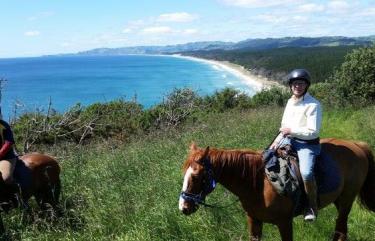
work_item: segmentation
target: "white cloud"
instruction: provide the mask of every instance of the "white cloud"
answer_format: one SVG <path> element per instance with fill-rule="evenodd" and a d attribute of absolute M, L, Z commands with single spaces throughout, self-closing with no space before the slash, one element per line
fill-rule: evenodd
<path fill-rule="evenodd" d="M 170 27 L 164 26 L 155 26 L 157 27 L 152 27 L 144 28 L 142 31 L 142 33 L 149 34 L 161 34 L 172 33 L 173 31 Z"/>
<path fill-rule="evenodd" d="M 333 1 L 329 2 L 327 6 L 328 8 L 328 12 L 331 13 L 335 14 L 340 13 L 345 13 L 349 12 L 350 8 L 351 8 L 349 4 L 345 1 L 344 1 L 336 0 L 338 1 Z"/>
<path fill-rule="evenodd" d="M 126 34 L 128 33 L 131 33 L 132 31 L 132 29 L 130 28 L 126 28 L 121 32 Z"/>
<path fill-rule="evenodd" d="M 287 22 L 288 18 L 286 17 L 280 16 L 269 14 L 263 14 L 256 16 L 255 19 L 259 19 L 260 21 L 269 23 L 273 24 L 284 23 L 282 22 Z"/>
<path fill-rule="evenodd" d="M 362 16 L 366 17 L 371 16 L 375 16 L 375 7 L 371 8 L 370 8 L 363 10 L 364 11 L 358 13 L 359 16 Z"/>
<path fill-rule="evenodd" d="M 24 33 L 25 36 L 32 37 L 40 35 L 40 32 L 38 31 L 32 30 L 34 31 L 28 31 Z"/>
<path fill-rule="evenodd" d="M 297 11 L 299 12 L 306 13 L 316 12 L 320 12 L 324 10 L 324 6 L 323 5 L 313 4 L 315 3 L 310 3 L 308 4 L 304 4 L 297 7 Z"/>
<path fill-rule="evenodd" d="M 296 15 L 298 16 L 293 16 L 292 19 L 299 22 L 307 22 L 308 21 L 308 17 L 304 16 L 302 16 Z"/>
<path fill-rule="evenodd" d="M 182 31 L 182 33 L 188 35 L 195 34 L 199 31 L 196 29 L 186 29 Z"/>
<path fill-rule="evenodd" d="M 267 0 L 269 1 L 261 0 L 219 0 L 222 2 L 227 5 L 235 6 L 240 7 L 252 8 L 269 7 L 283 5 L 287 5 L 287 4 L 299 2 L 299 0 Z"/>
<path fill-rule="evenodd" d="M 173 13 L 161 14 L 157 19 L 157 21 L 162 22 L 189 22 L 195 20 L 197 17 L 188 13 L 184 12 L 175 12 L 177 13 Z"/>

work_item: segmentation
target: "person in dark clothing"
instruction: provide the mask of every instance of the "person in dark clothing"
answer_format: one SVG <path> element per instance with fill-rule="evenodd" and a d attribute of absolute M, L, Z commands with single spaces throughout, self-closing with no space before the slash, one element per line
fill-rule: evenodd
<path fill-rule="evenodd" d="M 13 177 L 13 173 L 15 169 L 16 163 L 18 159 L 18 155 L 16 153 L 14 148 L 15 144 L 13 133 L 10 126 L 7 122 L 0 118 L 0 167 L 1 177 L 3 181 L 3 187 L 7 193 L 17 195 L 19 190 L 18 185 L 14 182 Z M 13 200 L 8 200 L 11 201 Z"/>

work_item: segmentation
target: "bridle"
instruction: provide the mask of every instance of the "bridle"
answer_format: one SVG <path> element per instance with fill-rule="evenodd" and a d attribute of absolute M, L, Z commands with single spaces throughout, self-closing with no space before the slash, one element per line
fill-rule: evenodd
<path fill-rule="evenodd" d="M 204 179 L 204 185 L 203 189 L 199 194 L 195 194 L 187 192 L 184 191 L 180 193 L 180 197 L 186 201 L 188 201 L 192 202 L 197 205 L 202 205 L 208 207 L 215 207 L 213 206 L 205 203 L 205 200 L 206 196 L 214 190 L 216 186 L 216 182 L 213 176 L 213 171 L 212 166 L 209 160 L 205 157 L 202 161 L 203 161 L 204 170 L 205 174 Z"/>

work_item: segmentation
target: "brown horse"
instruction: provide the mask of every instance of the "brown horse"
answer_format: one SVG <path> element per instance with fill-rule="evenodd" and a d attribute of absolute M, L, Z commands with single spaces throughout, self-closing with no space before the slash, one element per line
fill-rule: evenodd
<path fill-rule="evenodd" d="M 20 157 L 20 158 L 17 162 L 14 173 L 14 177 L 19 187 L 18 195 L 14 195 L 14 191 L 9 190 L 9 185 L 6 185 L 0 174 L 0 208 L 5 211 L 20 206 L 23 208 L 28 208 L 28 201 L 31 196 L 34 196 L 36 201 L 42 210 L 46 210 L 51 208 L 56 209 L 58 202 L 61 187 L 59 173 L 60 175 L 60 167 L 57 161 L 52 157 L 47 155 L 36 153 L 31 153 Z M 0 216 L 0 233 L 4 233 L 4 227 Z"/>
<path fill-rule="evenodd" d="M 193 143 L 190 147 L 190 153 L 183 166 L 184 174 L 184 181 L 179 203 L 179 208 L 184 214 L 189 215 L 198 209 L 199 204 L 204 204 L 205 197 L 213 190 L 217 181 L 238 197 L 247 215 L 251 240 L 260 240 L 262 235 L 262 226 L 263 222 L 275 224 L 278 228 L 283 241 L 293 241 L 292 225 L 294 205 L 290 197 L 278 195 L 265 175 L 261 152 L 249 150 L 223 150 L 206 148 L 201 150 Z M 323 139 L 322 144 L 322 151 L 329 154 L 338 165 L 340 178 L 339 187 L 335 191 L 325 194 L 319 195 L 320 201 L 320 209 L 333 202 L 338 210 L 335 231 L 333 237 L 333 241 L 342 241 L 347 240 L 347 219 L 353 203 L 358 193 L 361 203 L 368 209 L 375 212 L 375 167 L 373 155 L 368 145 L 362 142 L 356 142 L 333 139 Z"/>

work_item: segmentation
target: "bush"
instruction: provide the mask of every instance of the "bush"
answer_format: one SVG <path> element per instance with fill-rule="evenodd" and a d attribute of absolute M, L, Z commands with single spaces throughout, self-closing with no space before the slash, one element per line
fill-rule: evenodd
<path fill-rule="evenodd" d="M 67 142 L 77 144 L 81 144 L 88 143 L 92 140 L 98 140 L 111 138 L 121 140 L 127 140 L 136 135 L 156 129 L 174 128 L 184 123 L 189 120 L 193 121 L 201 116 L 211 112 L 224 112 L 231 109 L 237 109 L 241 110 L 263 106 L 272 105 L 283 106 L 291 93 L 280 88 L 273 88 L 268 90 L 264 90 L 251 97 L 234 89 L 227 88 L 221 91 L 217 91 L 211 96 L 199 97 L 193 90 L 187 88 L 183 89 L 176 89 L 166 96 L 162 103 L 146 110 L 139 104 L 133 101 L 127 101 L 120 99 L 104 103 L 97 103 L 84 107 L 79 104 L 77 104 L 64 113 L 59 113 L 55 111 L 28 113 L 23 114 L 14 121 L 13 126 L 18 145 L 22 145 L 23 153 L 36 149 L 32 146 L 39 144 L 54 144 L 62 142 Z"/>
<path fill-rule="evenodd" d="M 251 104 L 253 107 L 266 106 L 272 105 L 277 106 L 283 106 L 287 103 L 286 102 L 291 95 L 288 89 L 277 87 L 272 87 L 271 89 L 265 90 L 262 91 L 254 95 L 251 100 Z"/>
<path fill-rule="evenodd" d="M 166 97 L 161 104 L 155 106 L 149 110 L 145 111 L 143 118 L 142 125 L 144 129 L 148 129 L 152 127 L 157 128 L 174 127 L 180 124 L 186 120 L 192 113 L 198 110 L 200 99 L 194 91 L 188 88 L 181 89 L 175 89 L 169 94 Z"/>
<path fill-rule="evenodd" d="M 245 108 L 251 107 L 250 106 L 250 97 L 246 95 L 246 94 L 234 89 L 230 88 L 226 88 L 220 91 L 216 91 L 212 96 L 207 96 L 204 98 L 204 102 L 208 109 L 208 110 L 216 112 L 223 112 L 226 110 L 240 107 Z"/>
<path fill-rule="evenodd" d="M 83 107 L 78 103 L 66 112 L 62 114 L 52 111 L 47 113 L 37 112 L 31 113 L 26 113 L 17 118 L 13 124 L 13 128 L 17 143 L 22 146 L 23 152 L 31 151 L 34 144 L 55 144 L 63 141 L 80 144 L 93 138 L 107 138 L 111 137 L 124 139 L 142 130 L 140 127 L 141 120 L 143 113 L 142 106 L 134 102 L 128 102 L 121 99 L 105 103 L 99 103 L 93 104 L 87 107 Z"/>
<path fill-rule="evenodd" d="M 332 84 L 332 94 L 340 105 L 345 105 L 362 106 L 375 103 L 375 45 L 371 47 L 366 47 L 354 50 L 354 51 L 346 56 L 345 61 L 338 70 L 334 72 L 333 76 L 329 78 L 328 82 Z"/>
<path fill-rule="evenodd" d="M 143 107 L 139 104 L 133 101 L 127 101 L 120 99 L 104 103 L 97 103 L 90 105 L 81 113 L 80 117 L 80 121 L 83 123 L 94 126 L 92 134 L 105 138 L 112 137 L 125 138 L 133 134 L 138 132 L 141 128 L 140 121 L 143 115 Z"/>

